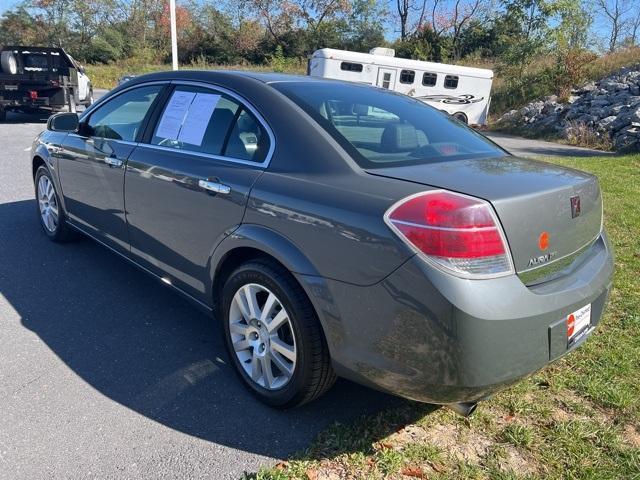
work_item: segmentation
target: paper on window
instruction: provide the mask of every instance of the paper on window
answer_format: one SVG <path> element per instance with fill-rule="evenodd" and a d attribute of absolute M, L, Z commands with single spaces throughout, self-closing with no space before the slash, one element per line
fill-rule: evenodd
<path fill-rule="evenodd" d="M 180 133 L 181 127 L 196 94 L 193 92 L 175 91 L 167 105 L 161 119 L 156 132 L 156 136 L 164 139 L 177 140 Z"/>
<path fill-rule="evenodd" d="M 201 146 L 205 133 L 217 104 L 221 97 L 220 95 L 204 93 L 197 93 L 194 100 L 191 105 L 183 122 L 178 138 L 179 141 L 193 145 Z"/>

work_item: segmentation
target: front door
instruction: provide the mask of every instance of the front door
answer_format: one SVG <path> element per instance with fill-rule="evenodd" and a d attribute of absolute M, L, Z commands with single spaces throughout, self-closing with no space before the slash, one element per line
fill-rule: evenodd
<path fill-rule="evenodd" d="M 204 86 L 178 85 L 169 96 L 152 132 L 149 127 L 147 136 L 129 157 L 125 178 L 125 192 L 132 258 L 145 267 L 202 302 L 210 303 L 207 290 L 211 277 L 209 261 L 216 246 L 241 223 L 251 187 L 260 175 L 266 163 L 271 140 L 265 128 L 250 109 L 231 95 Z"/>
<path fill-rule="evenodd" d="M 395 82 L 396 72 L 394 69 L 382 68 L 378 68 L 377 86 L 385 89 L 394 90 L 395 86 Z"/>
<path fill-rule="evenodd" d="M 136 139 L 143 125 L 145 118 L 163 85 L 154 85 L 129 90 L 115 97 L 99 107 L 87 119 L 83 119 L 78 134 L 69 134 L 62 145 L 59 164 L 60 176 L 65 205 L 68 216 L 71 221 L 98 239 L 121 252 L 128 252 L 129 248 L 126 222 L 124 212 L 124 175 L 126 162 L 136 145 Z"/>

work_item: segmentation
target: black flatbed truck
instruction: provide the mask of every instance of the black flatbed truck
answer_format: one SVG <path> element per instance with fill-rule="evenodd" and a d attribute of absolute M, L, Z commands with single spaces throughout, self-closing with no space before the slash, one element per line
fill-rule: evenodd
<path fill-rule="evenodd" d="M 79 81 L 80 77 L 85 75 L 84 81 L 88 82 L 83 68 L 61 48 L 26 46 L 6 46 L 0 50 L 1 67 L 0 72 L 0 121 L 5 121 L 7 111 L 15 111 L 27 113 L 42 110 L 75 112 L 78 105 L 93 103 L 93 97 L 90 83 L 85 85 L 86 89 L 83 99 Z"/>

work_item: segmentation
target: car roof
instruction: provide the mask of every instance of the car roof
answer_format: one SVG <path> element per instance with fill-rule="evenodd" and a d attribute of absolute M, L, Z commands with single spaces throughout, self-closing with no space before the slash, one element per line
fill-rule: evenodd
<path fill-rule="evenodd" d="M 270 72 L 262 72 L 231 70 L 180 70 L 176 71 L 165 71 L 135 76 L 130 85 L 153 81 L 166 80 L 184 80 L 210 82 L 216 82 L 224 78 L 229 79 L 235 77 L 243 77 L 249 79 L 256 80 L 264 84 L 288 82 L 323 83 L 345 83 L 344 81 L 301 75 Z"/>

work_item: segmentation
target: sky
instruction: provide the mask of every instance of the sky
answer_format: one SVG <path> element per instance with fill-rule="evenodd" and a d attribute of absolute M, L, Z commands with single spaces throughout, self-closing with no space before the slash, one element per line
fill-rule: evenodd
<path fill-rule="evenodd" d="M 21 3 L 22 0 L 0 0 L 0 15 L 5 11 L 10 9 Z M 594 23 L 593 27 L 596 32 L 600 37 L 607 30 L 607 26 L 605 24 L 601 19 L 597 19 Z M 392 39 L 398 37 L 398 32 L 392 31 L 395 29 L 387 27 L 385 35 L 388 39 Z M 395 0 L 389 0 L 391 10 L 395 9 Z"/>
<path fill-rule="evenodd" d="M 0 13 L 4 12 L 4 11 L 9 9 L 19 3 L 19 1 L 17 0 L 0 0 Z"/>

